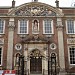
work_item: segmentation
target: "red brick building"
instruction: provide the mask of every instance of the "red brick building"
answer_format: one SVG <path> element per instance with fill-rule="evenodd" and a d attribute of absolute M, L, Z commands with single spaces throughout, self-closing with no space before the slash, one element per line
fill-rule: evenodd
<path fill-rule="evenodd" d="M 13 0 L 12 3 L 12 7 L 0 7 L 0 69 L 17 69 L 18 61 L 19 54 L 24 56 L 25 71 L 26 70 L 30 73 L 28 74 L 36 72 L 41 73 L 48 74 L 48 67 L 52 67 L 53 68 L 56 66 L 56 72 L 59 68 L 61 70 L 58 72 L 75 72 L 75 7 L 59 7 L 59 4 L 57 0 L 56 1 L 56 7 L 54 7 L 50 5 L 43 3 L 39 2 L 36 0 L 33 1 L 28 3 L 23 4 L 19 6 L 15 7 L 15 1 Z M 53 63 L 51 66 L 50 63 Z M 51 58 L 54 57 L 54 59 Z M 54 64 L 55 64 L 57 65 L 53 65 Z M 49 64 L 48 62 L 49 60 Z M 51 68 L 50 69 L 51 71 Z"/>

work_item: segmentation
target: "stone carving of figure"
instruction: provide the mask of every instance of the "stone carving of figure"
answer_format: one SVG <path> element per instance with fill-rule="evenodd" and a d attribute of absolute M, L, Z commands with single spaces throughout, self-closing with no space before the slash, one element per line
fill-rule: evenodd
<path fill-rule="evenodd" d="M 38 21 L 36 20 L 34 20 L 33 29 L 34 33 L 38 33 Z"/>
<path fill-rule="evenodd" d="M 17 54 L 16 57 L 16 65 L 20 64 L 19 63 L 19 58 L 20 54 Z"/>

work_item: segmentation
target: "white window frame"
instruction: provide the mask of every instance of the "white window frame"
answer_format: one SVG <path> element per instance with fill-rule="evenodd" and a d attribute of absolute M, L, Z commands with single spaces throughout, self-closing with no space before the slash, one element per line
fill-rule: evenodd
<path fill-rule="evenodd" d="M 1 20 L 4 22 L 3 29 L 3 33 L 0 33 L 0 34 L 4 34 L 5 30 L 5 21 L 6 20 L 0 19 Z"/>
<path fill-rule="evenodd" d="M 0 46 L 0 48 L 2 48 L 1 58 L 1 62 L 0 66 L 2 66 L 3 56 L 3 46 Z"/>
<path fill-rule="evenodd" d="M 27 22 L 27 33 L 20 33 L 20 21 L 22 20 L 24 19 L 19 19 L 21 20 L 18 20 L 18 34 L 28 34 L 28 33 L 29 21 L 25 19 L 24 20 L 28 21 Z"/>
<path fill-rule="evenodd" d="M 75 45 L 72 45 L 68 46 L 68 55 L 69 65 L 73 66 L 74 65 L 75 65 L 75 64 L 72 64 L 70 62 L 70 52 L 69 48 L 75 47 Z"/>
<path fill-rule="evenodd" d="M 47 19 L 43 20 L 43 34 L 54 34 L 53 25 L 53 20 L 49 19 Z M 49 20 L 51 21 L 51 23 L 52 33 L 45 33 L 45 26 L 44 22 L 45 20 Z"/>
<path fill-rule="evenodd" d="M 67 19 L 66 22 L 66 33 L 69 34 L 75 34 L 75 20 L 71 19 Z M 67 21 L 69 20 L 73 20 L 74 22 L 74 33 L 68 33 L 68 28 Z"/>

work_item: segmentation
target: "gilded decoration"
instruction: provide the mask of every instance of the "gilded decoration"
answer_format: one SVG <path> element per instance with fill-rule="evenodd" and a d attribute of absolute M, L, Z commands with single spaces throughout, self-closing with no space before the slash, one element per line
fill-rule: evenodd
<path fill-rule="evenodd" d="M 56 13 L 50 10 L 46 7 L 42 5 L 38 6 L 37 5 L 33 6 L 29 6 L 29 5 L 25 7 L 24 7 L 19 10 L 15 12 L 15 15 L 22 16 L 55 16 L 56 14 Z"/>

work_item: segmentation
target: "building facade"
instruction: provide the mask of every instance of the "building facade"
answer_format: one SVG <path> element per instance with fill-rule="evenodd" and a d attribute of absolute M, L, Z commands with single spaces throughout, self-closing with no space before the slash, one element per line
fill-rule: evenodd
<path fill-rule="evenodd" d="M 15 69 L 17 70 L 19 60 L 19 56 L 22 55 L 24 56 L 24 68 L 29 74 L 34 72 L 48 74 L 48 70 L 52 70 L 51 69 L 50 67 L 54 68 L 55 66 L 56 71 L 63 72 L 75 72 L 75 8 L 69 7 L 59 7 L 58 2 L 57 0 L 56 1 L 56 7 L 54 7 L 50 5 L 43 3 L 39 2 L 36 0 L 33 1 L 28 3 L 23 4 L 19 6 L 15 7 L 15 1 L 13 0 L 12 3 L 12 7 L 0 7 L 0 69 L 8 69 L 10 70 Z"/>

